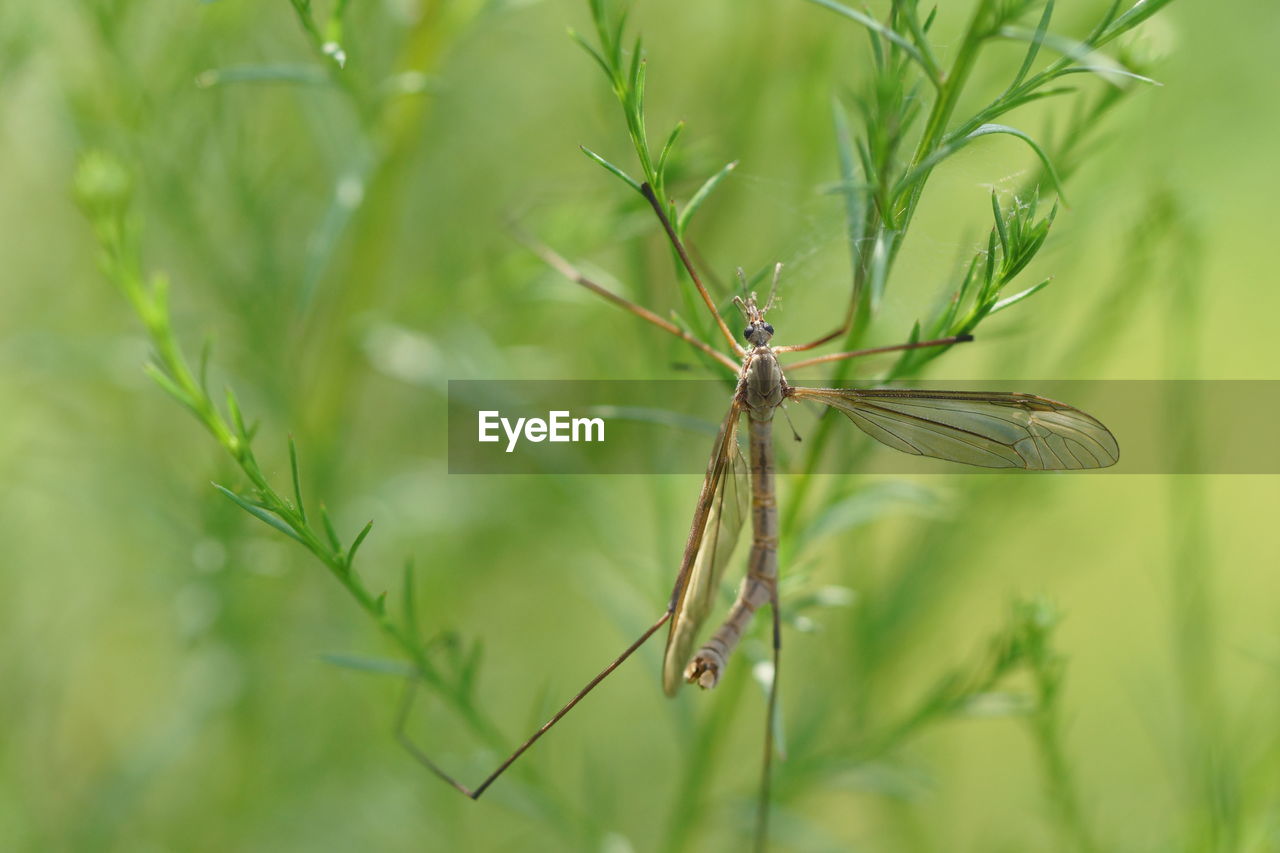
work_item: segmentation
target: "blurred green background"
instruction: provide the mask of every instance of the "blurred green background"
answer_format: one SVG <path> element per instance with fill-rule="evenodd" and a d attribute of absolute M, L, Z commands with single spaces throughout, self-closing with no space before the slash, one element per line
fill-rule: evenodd
<path fill-rule="evenodd" d="M 576 151 L 581 143 L 630 166 L 623 123 L 599 70 L 564 34 L 590 25 L 584 3 L 360 1 L 346 11 L 344 85 L 325 75 L 289 2 L 19 1 L 0 5 L 0 541 L 0 846 L 8 850 L 722 850 L 746 845 L 757 778 L 763 695 L 746 673 L 767 647 L 758 632 L 716 692 L 661 696 L 658 641 L 617 674 L 478 803 L 466 801 L 416 765 L 391 737 L 400 680 L 332 665 L 325 654 L 388 656 L 377 629 L 308 554 L 228 503 L 208 483 L 240 484 L 226 456 L 141 373 L 149 346 L 123 300 L 98 272 L 93 234 L 71 199 L 76 160 L 87 149 L 109 150 L 132 170 L 147 267 L 171 275 L 176 326 L 191 357 L 210 338 L 212 386 L 233 385 L 260 426 L 258 452 L 271 479 L 287 483 L 286 434 L 297 438 L 308 493 L 329 505 L 345 538 L 374 518 L 360 569 L 371 589 L 398 592 L 401 561 L 416 559 L 420 624 L 484 644 L 476 695 L 514 743 L 660 612 L 699 483 L 697 477 L 449 477 L 445 452 L 446 379 L 681 378 L 686 349 L 547 271 L 511 238 L 511 219 L 660 313 L 682 305 L 667 252 L 644 204 Z M 1275 477 L 822 477 L 801 527 L 833 505 L 847 509 L 827 536 L 783 549 L 785 635 L 782 705 L 790 758 L 778 767 L 775 844 L 790 850 L 1280 850 L 1280 538 Z M 1275 228 L 1279 6 L 1255 0 L 1229 5 L 1176 2 L 1138 34 L 1161 87 L 1136 90 L 1094 139 L 1034 272 L 1055 283 L 931 366 L 935 378 L 1277 378 Z M 651 136 L 685 118 L 677 198 L 729 159 L 742 163 L 699 216 L 691 236 L 720 277 L 780 260 L 789 265 L 776 325 L 784 343 L 824 333 L 848 290 L 829 103 L 865 72 L 867 37 L 854 25 L 810 4 L 643 1 L 632 12 L 648 53 Z M 990 187 L 1010 191 L 1034 163 L 1019 141 L 998 137 L 948 162 L 933 178 L 872 336 L 877 344 L 901 340 L 987 235 Z M 877 750 L 876 737 L 927 704 L 942 678 L 979 671 L 1017 596 L 1042 596 L 1060 615 L 1041 674 L 1062 675 L 1047 711 L 1013 714 L 1038 688 L 1025 670 Z M 423 696 L 411 728 L 426 750 L 473 783 L 495 763 L 462 722 Z M 993 49 L 974 80 L 976 93 L 996 87 L 1020 53 Z M 1054 28 L 1078 36 L 1105 3 L 1062 3 Z M 1037 104 L 1010 120 L 1037 133 L 1067 108 Z M 970 4 L 947 4 L 937 25 L 942 55 Z M 236 79 L 247 66 L 269 66 L 279 79 Z M 1170 429 L 1193 429 L 1193 413 L 1170 411 Z"/>

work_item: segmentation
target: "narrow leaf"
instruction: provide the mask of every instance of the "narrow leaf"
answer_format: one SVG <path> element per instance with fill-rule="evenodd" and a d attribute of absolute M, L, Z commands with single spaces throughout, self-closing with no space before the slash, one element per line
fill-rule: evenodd
<path fill-rule="evenodd" d="M 294 530 L 276 515 L 254 504 L 218 483 L 212 483 L 216 488 L 245 511 L 289 537 L 305 545 L 307 544 Z"/>
<path fill-rule="evenodd" d="M 300 517 L 305 525 L 307 520 L 305 508 L 303 502 L 301 491 L 299 470 L 296 446 L 293 436 L 289 434 L 288 443 L 292 481 L 294 490 L 295 504 Z"/>
<path fill-rule="evenodd" d="M 1138 0 L 1132 7 L 1113 22 L 1098 40 L 1098 44 L 1103 44 L 1113 39 L 1117 36 L 1135 27 L 1159 11 L 1172 0 Z"/>
<path fill-rule="evenodd" d="M 720 183 L 738 165 L 738 161 L 731 161 L 709 178 L 695 193 L 676 218 L 676 234 L 683 234 L 691 218 Z"/>
<path fill-rule="evenodd" d="M 941 82 L 937 71 L 920 52 L 911 41 L 866 13 L 856 11 L 832 0 L 809 0 L 809 1 L 856 22 L 902 48 L 914 61 L 918 63 L 935 86 Z"/>
<path fill-rule="evenodd" d="M 996 191 L 992 189 L 991 198 L 993 216 L 998 235 L 1002 258 L 1008 259 L 1009 247 L 1009 238 L 1005 221 L 999 203 Z"/>
<path fill-rule="evenodd" d="M 877 313 L 884 292 L 887 276 L 891 245 L 896 233 L 885 229 L 881 228 L 877 236 L 870 264 L 870 297 L 872 314 Z"/>
<path fill-rule="evenodd" d="M 996 228 L 990 232 L 986 254 L 983 286 L 979 300 L 985 302 L 994 289 L 996 264 L 996 243 L 997 239 Z"/>
<path fill-rule="evenodd" d="M 681 121 L 676 124 L 661 150 L 657 163 L 656 169 L 657 177 L 661 180 L 665 180 L 665 171 L 667 162 L 676 142 L 684 130 L 685 123 Z"/>
<path fill-rule="evenodd" d="M 646 64 L 643 59 L 642 41 L 638 36 L 634 46 L 630 71 L 630 85 L 636 113 L 642 118 L 643 114 Z"/>
<path fill-rule="evenodd" d="M 1009 86 L 1007 91 L 1014 91 L 1025 78 L 1031 67 L 1047 32 L 1048 25 L 1053 12 L 1054 0 L 1047 0 L 1043 13 L 1031 40 L 1023 62 L 1013 81 Z"/>
<path fill-rule="evenodd" d="M 1091 73 L 1101 76 L 1105 79 L 1110 75 L 1120 76 L 1162 88 L 1164 84 L 1153 78 L 1136 73 L 1120 66 L 1098 65 L 1074 65 L 1059 72 L 1060 76 L 1078 73 Z"/>
<path fill-rule="evenodd" d="M 371 519 L 362 529 L 353 542 L 348 551 L 346 559 L 348 566 L 353 563 L 357 552 L 359 548 L 372 529 L 373 522 Z"/>
<path fill-rule="evenodd" d="M 611 82 L 616 80 L 615 74 L 600 52 L 575 30 L 571 28 L 568 31 L 569 37 L 585 50 L 597 63 Z"/>
<path fill-rule="evenodd" d="M 1132 72 L 1119 62 L 1097 50 L 1094 45 L 1052 33 L 1033 31 L 1018 27 L 1002 27 L 999 32 L 999 36 L 1013 40 L 1028 41 L 1050 48 L 1078 64 L 1065 69 L 1054 71 L 1051 76 L 1056 76 L 1069 73 L 1076 73 L 1076 69 L 1097 73 L 1113 85 L 1119 85 L 1117 81 L 1108 79 L 1108 74 L 1154 83 L 1155 81 Z"/>
<path fill-rule="evenodd" d="M 230 415 L 232 424 L 236 431 L 238 437 L 247 440 L 249 437 L 249 432 L 246 428 L 241 410 L 234 392 L 231 388 L 226 388 L 226 403 L 228 411 Z"/>
<path fill-rule="evenodd" d="M 989 314 L 994 314 L 1007 308 L 1029 297 L 1044 288 L 1050 283 L 1051 279 L 1046 279 L 1029 288 L 1016 294 L 997 301 L 990 309 Z"/>
<path fill-rule="evenodd" d="M 321 502 L 320 509 L 320 513 L 323 527 L 327 538 L 333 552 L 341 554 L 342 548 L 341 542 L 332 523 L 326 506 Z M 348 562 L 347 567 L 351 568 Z"/>
<path fill-rule="evenodd" d="M 194 402 L 158 365 L 150 362 L 143 365 L 144 372 L 168 394 L 184 406 L 194 411 L 196 410 Z"/>
<path fill-rule="evenodd" d="M 586 147 L 579 145 L 580 149 L 591 159 L 616 176 L 621 179 L 639 193 L 643 194 L 640 184 L 632 178 L 621 169 Z"/>
<path fill-rule="evenodd" d="M 1042 163 L 1064 205 L 1068 203 L 1056 170 L 1047 154 L 1043 149 L 1029 134 L 1006 125 L 994 124 L 985 124 L 973 131 L 965 137 L 966 142 L 988 135 L 997 134 L 1004 134 L 1011 135 L 1023 141 L 1030 146 Z"/>

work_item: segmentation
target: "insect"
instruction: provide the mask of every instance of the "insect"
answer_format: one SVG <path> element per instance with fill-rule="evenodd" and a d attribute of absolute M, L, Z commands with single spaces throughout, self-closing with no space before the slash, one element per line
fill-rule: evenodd
<path fill-rule="evenodd" d="M 1107 467 L 1118 461 L 1119 447 L 1112 433 L 1094 417 L 1068 405 L 1030 394 L 887 389 L 859 390 L 799 387 L 789 384 L 778 356 L 813 349 L 844 335 L 851 323 L 851 310 L 840 329 L 806 344 L 773 347 L 774 328 L 768 321 L 781 264 L 774 268 L 773 293 L 762 307 L 754 294 L 733 299 L 745 321 L 740 343 L 717 308 L 661 204 L 647 184 L 640 189 L 657 214 L 672 244 L 736 358 L 732 358 L 664 319 L 587 278 L 563 258 L 539 243 L 530 246 L 550 265 L 566 277 L 700 349 L 737 375 L 735 388 L 711 452 L 668 606 L 660 617 L 475 788 L 465 786 L 439 768 L 400 731 L 401 742 L 433 772 L 470 798 L 477 799 L 505 770 L 662 627 L 670 623 L 662 671 L 663 689 L 671 696 L 685 683 L 714 688 L 756 611 L 768 603 L 772 622 L 773 677 L 770 682 L 756 836 L 759 845 L 766 839 L 781 643 L 778 591 L 778 521 L 772 429 L 774 414 L 788 400 L 820 403 L 839 411 L 870 437 L 898 451 L 990 468 L 1075 469 Z M 726 618 L 702 645 L 696 646 L 747 514 L 751 519 L 751 543 L 745 577 Z M 791 363 L 789 369 L 886 352 L 949 345 L 971 340 L 968 334 L 946 338 L 812 357 Z M 737 434 L 746 415 L 748 459 L 742 457 Z"/>

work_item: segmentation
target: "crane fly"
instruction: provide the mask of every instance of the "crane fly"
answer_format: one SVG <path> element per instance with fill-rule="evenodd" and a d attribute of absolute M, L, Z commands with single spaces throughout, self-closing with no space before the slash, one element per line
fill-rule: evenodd
<path fill-rule="evenodd" d="M 769 680 L 764 750 L 756 838 L 762 846 L 766 837 L 781 641 L 778 589 L 778 520 L 772 428 L 773 416 L 787 401 L 814 402 L 835 409 L 871 438 L 898 451 L 987 468 L 1046 470 L 1101 468 L 1118 462 L 1119 447 L 1112 433 L 1094 417 L 1071 406 L 1032 394 L 894 389 L 846 389 L 802 387 L 788 384 L 778 355 L 812 349 L 843 336 L 852 323 L 852 304 L 840 328 L 805 345 L 773 346 L 774 327 L 765 319 L 774 302 L 781 263 L 774 267 L 773 291 L 766 305 L 759 305 L 755 294 L 733 298 L 745 321 L 740 344 L 714 303 L 661 204 L 647 183 L 641 187 L 736 360 L 668 321 L 591 280 L 548 247 L 529 241 L 532 249 L 562 275 L 698 348 L 737 375 L 735 388 L 711 452 L 668 606 L 660 617 L 475 788 L 465 786 L 439 768 L 404 733 L 404 705 L 398 735 L 406 747 L 434 773 L 471 798 L 476 800 L 506 769 L 663 626 L 670 623 L 661 674 L 664 691 L 671 696 L 686 682 L 713 689 L 757 610 L 767 603 L 771 610 L 773 673 Z M 726 618 L 702 645 L 697 645 L 747 514 L 751 519 L 751 540 L 746 575 Z M 954 344 L 973 340 L 968 334 L 813 357 L 790 363 L 788 369 L 881 353 Z M 738 436 L 742 415 L 746 415 L 748 458 L 743 459 Z"/>

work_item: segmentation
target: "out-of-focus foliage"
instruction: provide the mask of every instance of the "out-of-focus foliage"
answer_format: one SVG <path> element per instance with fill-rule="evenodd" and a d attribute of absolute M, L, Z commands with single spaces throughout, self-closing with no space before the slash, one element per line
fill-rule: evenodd
<path fill-rule="evenodd" d="M 505 741 L 516 742 L 660 612 L 698 485 L 691 477 L 452 477 L 447 474 L 443 394 L 447 378 L 666 378 L 704 369 L 691 350 L 551 274 L 511 236 L 512 220 L 658 314 L 690 311 L 647 204 L 580 154 L 579 144 L 639 175 L 613 92 L 564 29 L 592 32 L 586 4 L 103 0 L 68 5 L 21 0 L 0 7 L 0 536 L 6 544 L 0 568 L 0 846 L 12 850 L 737 849 L 749 831 L 764 704 L 748 663 L 766 653 L 759 634 L 716 692 L 661 696 L 657 644 L 638 655 L 476 804 L 432 779 L 390 737 L 402 683 L 376 666 L 394 650 L 310 553 L 244 513 L 208 484 L 246 485 L 234 462 L 142 373 L 150 345 L 125 299 L 103 279 L 93 225 L 76 208 L 72 183 L 83 151 L 110 152 L 85 179 L 100 216 L 129 196 L 144 271 L 166 274 L 175 331 L 194 366 L 209 339 L 208 388 L 232 387 L 256 428 L 257 465 L 287 495 L 293 434 L 309 508 L 323 498 L 344 543 L 376 519 L 358 559 L 364 586 L 399 601 L 405 557 L 416 560 L 415 619 L 440 664 L 475 673 L 474 695 Z M 1276 846 L 1280 790 L 1277 484 L 1267 477 L 959 476 L 781 480 L 795 545 L 785 545 L 783 719 L 789 759 L 778 766 L 775 843 L 795 850 L 1108 849 L 1268 850 Z M 1070 201 L 1016 290 L 1052 276 L 1052 286 L 984 321 L 979 340 L 927 365 L 938 378 L 1276 378 L 1272 218 L 1261 210 L 1275 194 L 1274 3 L 1172 4 L 1113 49 L 1165 84 L 1127 97 L 1088 138 L 1063 137 L 1069 116 L 1046 100 L 999 119 L 1054 144 Z M 627 24 L 644 35 L 651 147 L 683 119 L 664 189 L 682 203 L 727 162 L 739 162 L 686 228 L 726 293 L 732 270 L 786 262 L 779 342 L 826 333 L 849 295 L 846 189 L 831 101 L 851 107 L 871 82 L 866 31 L 814 3 L 643 2 Z M 867 342 L 894 343 L 929 318 L 989 239 L 992 188 L 1004 199 L 1040 178 L 1040 159 L 1019 139 L 996 133 L 956 152 L 933 173 Z M 468 782 L 481 778 L 497 756 L 465 714 L 424 696 L 413 713 L 413 737 Z M 1001 90 L 1026 54 L 1026 37 L 998 43 L 973 70 L 975 91 Z M 1053 31 L 1081 39 L 1107 3 L 1058 3 Z M 932 30 L 942 63 L 966 24 L 969 4 L 945 4 Z M 1042 4 L 1009 3 L 1024 30 L 1034 33 Z M 1088 110 L 1113 84 L 1077 74 Z M 861 437 L 836 432 L 827 451 L 851 452 Z"/>

